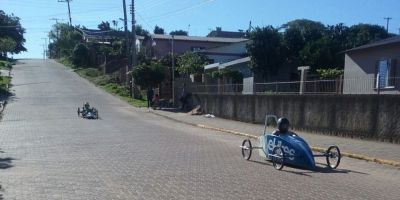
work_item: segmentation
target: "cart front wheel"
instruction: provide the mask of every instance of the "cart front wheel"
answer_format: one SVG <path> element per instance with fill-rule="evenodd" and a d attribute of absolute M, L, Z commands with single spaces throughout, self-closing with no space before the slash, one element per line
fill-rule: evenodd
<path fill-rule="evenodd" d="M 81 112 L 79 107 L 78 106 L 77 113 L 79 117 Z"/>
<path fill-rule="evenodd" d="M 330 146 L 326 152 L 326 159 L 328 167 L 332 168 L 330 169 L 335 169 L 339 166 L 341 158 L 341 154 L 339 148 L 336 146 Z"/>
<path fill-rule="evenodd" d="M 243 141 L 242 144 L 242 155 L 245 160 L 249 160 L 252 154 L 252 145 L 249 139 L 247 139 Z"/>
<path fill-rule="evenodd" d="M 272 152 L 271 160 L 272 160 L 274 168 L 278 170 L 282 170 L 284 166 L 284 153 L 282 148 L 280 147 L 275 147 Z"/>

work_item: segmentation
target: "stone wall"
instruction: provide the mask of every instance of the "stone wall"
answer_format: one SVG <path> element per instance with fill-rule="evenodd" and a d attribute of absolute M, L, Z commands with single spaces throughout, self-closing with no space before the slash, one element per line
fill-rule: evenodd
<path fill-rule="evenodd" d="M 349 137 L 363 138 L 396 143 L 400 143 L 400 95 L 294 95 L 212 95 L 194 94 L 194 100 L 203 107 L 205 113 L 210 113 L 220 117 L 235 120 L 254 123 L 263 123 L 266 114 L 272 114 L 289 118 L 295 130 L 303 130 L 320 133 Z"/>

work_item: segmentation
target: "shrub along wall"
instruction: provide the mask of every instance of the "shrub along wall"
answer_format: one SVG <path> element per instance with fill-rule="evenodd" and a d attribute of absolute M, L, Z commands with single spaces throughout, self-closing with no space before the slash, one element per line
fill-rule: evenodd
<path fill-rule="evenodd" d="M 263 123 L 266 114 L 273 114 L 289 118 L 295 130 L 303 130 L 321 133 L 349 137 L 363 138 L 396 143 L 400 143 L 400 95 L 294 95 L 213 95 L 195 94 L 194 98 L 203 108 L 206 113 L 211 113 L 220 117 L 241 121 L 255 123 Z"/>

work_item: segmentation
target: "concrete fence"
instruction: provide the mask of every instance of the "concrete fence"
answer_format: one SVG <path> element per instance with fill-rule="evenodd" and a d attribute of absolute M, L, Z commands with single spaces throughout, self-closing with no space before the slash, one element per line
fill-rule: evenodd
<path fill-rule="evenodd" d="M 219 117 L 241 121 L 255 123 L 263 123 L 266 114 L 273 114 L 287 117 L 291 121 L 293 129 L 347 137 L 363 138 L 395 143 L 400 143 L 400 95 L 226 95 L 194 94 L 194 100 L 201 105 L 206 113 L 211 113 Z"/>

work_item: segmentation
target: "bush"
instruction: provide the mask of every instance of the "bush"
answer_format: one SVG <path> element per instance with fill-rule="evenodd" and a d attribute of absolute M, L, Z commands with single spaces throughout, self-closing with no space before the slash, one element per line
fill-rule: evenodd
<path fill-rule="evenodd" d="M 89 63 L 89 59 L 88 61 L 89 55 L 89 50 L 87 46 L 83 44 L 77 44 L 74 49 L 73 52 L 72 59 L 72 63 L 77 66 L 87 66 Z"/>
<path fill-rule="evenodd" d="M 338 77 L 344 74 L 344 70 L 343 70 L 336 68 L 328 68 L 324 69 L 317 69 L 316 71 L 318 75 L 320 78 L 321 79 L 337 78 Z"/>
<path fill-rule="evenodd" d="M 164 79 L 165 77 L 166 67 L 164 66 L 159 62 L 151 62 L 150 66 L 146 64 L 139 65 L 133 70 L 132 74 L 135 80 L 135 84 L 136 84 L 143 87 L 151 87 L 156 86 L 161 83 Z"/>
<path fill-rule="evenodd" d="M 69 61 L 71 60 L 65 57 L 64 57 L 60 59 L 59 58 L 58 62 L 68 67 L 73 68 L 77 68 L 71 63 L 73 62 Z"/>

